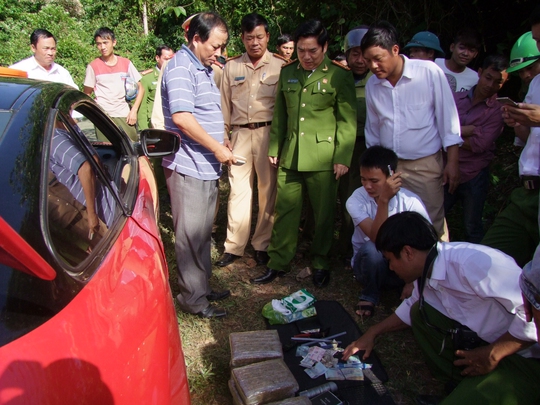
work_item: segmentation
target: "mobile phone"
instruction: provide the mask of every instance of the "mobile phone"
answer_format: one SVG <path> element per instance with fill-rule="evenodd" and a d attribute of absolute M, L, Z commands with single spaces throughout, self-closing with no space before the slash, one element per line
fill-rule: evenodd
<path fill-rule="evenodd" d="M 234 163 L 233 164 L 237 166 L 240 166 L 245 164 L 246 162 L 246 158 L 241 156 L 235 155 L 233 156 L 236 158 L 236 162 Z"/>
<path fill-rule="evenodd" d="M 518 107 L 518 103 L 514 101 L 508 97 L 498 97 L 496 100 L 500 102 L 501 104 L 505 105 L 509 105 L 514 107 Z"/>

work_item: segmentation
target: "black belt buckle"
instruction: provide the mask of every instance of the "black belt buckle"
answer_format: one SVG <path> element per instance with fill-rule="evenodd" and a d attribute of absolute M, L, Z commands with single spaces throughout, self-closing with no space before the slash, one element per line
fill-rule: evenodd
<path fill-rule="evenodd" d="M 247 128 L 251 130 L 255 130 L 255 129 L 259 128 L 259 124 L 257 123 L 249 123 L 248 125 L 247 123 Z"/>

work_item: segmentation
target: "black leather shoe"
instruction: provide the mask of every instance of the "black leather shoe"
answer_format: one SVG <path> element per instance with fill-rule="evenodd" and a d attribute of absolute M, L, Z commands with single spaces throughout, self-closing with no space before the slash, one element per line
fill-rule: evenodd
<path fill-rule="evenodd" d="M 284 276 L 286 272 L 271 269 L 267 268 L 265 273 L 262 275 L 258 277 L 251 279 L 250 278 L 250 283 L 253 284 L 264 284 L 272 282 L 275 278 Z"/>
<path fill-rule="evenodd" d="M 241 256 L 236 255 L 229 253 L 224 253 L 221 257 L 215 264 L 220 267 L 224 267 L 232 263 L 236 260 L 240 258 Z"/>
<path fill-rule="evenodd" d="M 314 269 L 313 278 L 312 277 L 313 283 L 316 287 L 323 287 L 327 285 L 329 283 L 330 279 L 330 273 L 328 270 L 318 269 Z"/>
<path fill-rule="evenodd" d="M 212 290 L 211 293 L 206 296 L 207 300 L 210 301 L 217 301 L 222 300 L 229 297 L 230 295 L 230 291 L 228 290 L 220 291 L 216 291 Z"/>
<path fill-rule="evenodd" d="M 417 405 L 437 405 L 443 400 L 443 396 L 429 395 L 420 395 L 415 398 L 415 400 Z"/>
<path fill-rule="evenodd" d="M 202 318 L 207 318 L 207 319 L 224 317 L 228 314 L 224 308 L 216 307 L 212 305 L 210 305 L 203 310 L 195 314 L 198 316 Z"/>
<path fill-rule="evenodd" d="M 256 251 L 255 254 L 255 258 L 257 265 L 265 265 L 268 263 L 269 259 L 268 253 L 265 251 Z"/>

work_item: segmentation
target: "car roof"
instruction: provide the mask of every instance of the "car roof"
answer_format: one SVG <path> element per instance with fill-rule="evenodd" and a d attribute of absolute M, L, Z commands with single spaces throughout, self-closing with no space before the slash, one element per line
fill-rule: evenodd
<path fill-rule="evenodd" d="M 30 79 L 25 79 L 5 77 L 0 77 L 0 94 L 3 94 L 0 98 L 0 110 L 6 110 L 17 109 L 20 104 L 27 98 L 27 92 L 32 89 L 36 90 L 42 88 L 48 84 L 48 83 Z"/>

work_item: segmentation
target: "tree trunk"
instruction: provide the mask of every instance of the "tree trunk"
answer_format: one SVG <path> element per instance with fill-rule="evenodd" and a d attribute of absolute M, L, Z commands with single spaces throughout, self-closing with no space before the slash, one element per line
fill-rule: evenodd
<path fill-rule="evenodd" d="M 148 35 L 148 22 L 147 7 L 147 3 L 145 0 L 143 3 L 143 27 L 144 33 L 147 37 Z"/>

